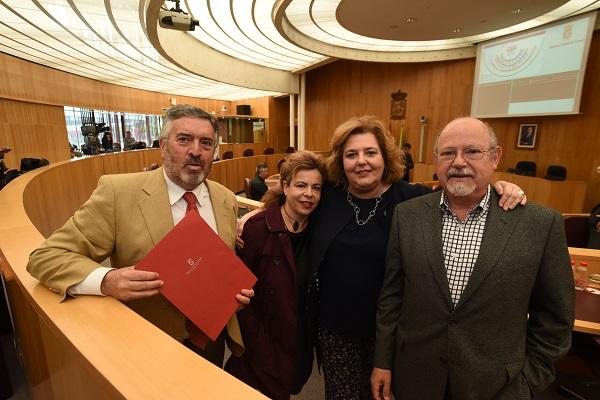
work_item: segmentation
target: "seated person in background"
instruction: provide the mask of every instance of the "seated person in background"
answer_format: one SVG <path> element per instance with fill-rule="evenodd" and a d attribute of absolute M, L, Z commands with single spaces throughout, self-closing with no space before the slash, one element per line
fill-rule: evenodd
<path fill-rule="evenodd" d="M 291 155 L 281 168 L 280 185 L 266 194 L 263 200 L 265 204 L 260 212 L 247 221 L 243 229 L 242 238 L 246 245 L 238 251 L 238 255 L 257 277 L 256 295 L 251 304 L 238 314 L 246 351 L 241 357 L 232 356 L 227 361 L 225 370 L 273 399 L 289 399 L 290 394 L 298 394 L 312 372 L 313 354 L 307 328 L 306 301 L 309 280 L 308 243 L 309 216 L 319 203 L 323 181 L 326 171 L 322 158 L 311 151 L 299 151 Z"/>
<path fill-rule="evenodd" d="M 105 152 L 112 152 L 113 150 L 113 141 L 112 134 L 110 131 L 106 131 L 108 132 L 105 132 L 103 137 L 101 141 L 102 147 L 103 148 Z"/>
<path fill-rule="evenodd" d="M 589 237 L 588 248 L 595 249 L 600 249 L 600 203 L 594 207 L 591 212 L 589 219 Z"/>
<path fill-rule="evenodd" d="M 100 150 L 100 142 L 98 138 L 98 136 L 90 134 L 84 137 L 84 142 L 85 148 L 82 144 L 82 150 L 85 155 L 95 155 L 99 154 Z"/>
<path fill-rule="evenodd" d="M 234 193 L 218 183 L 206 179 L 211 169 L 218 122 L 211 114 L 192 106 L 176 105 L 166 112 L 160 135 L 160 142 L 163 167 L 151 172 L 105 175 L 101 177 L 93 194 L 67 222 L 31 253 L 26 270 L 64 300 L 67 296 L 90 295 L 105 295 L 124 301 L 126 305 L 198 354 L 221 367 L 223 362 L 225 337 L 229 334 L 229 345 L 234 353 L 241 353 L 243 345 L 235 314 L 217 340 L 204 346 L 204 341 L 195 339 L 198 331 L 158 290 L 164 284 L 156 272 L 138 270 L 133 267 L 190 211 L 199 210 L 200 215 L 233 251 L 235 241 L 237 205 Z M 236 298 L 241 304 L 248 304 L 253 294 L 252 289 L 241 289 Z M 112 268 L 107 268 L 99 264 L 110 257 Z"/>
<path fill-rule="evenodd" d="M 4 161 L 4 155 L 9 152 L 11 151 L 11 149 L 7 147 L 3 146 L 0 146 L 0 176 L 4 176 L 5 173 L 8 169 L 5 164 Z"/>
<path fill-rule="evenodd" d="M 269 176 L 269 172 L 267 164 L 262 163 L 257 165 L 256 170 L 256 174 L 254 178 L 251 183 L 251 192 L 253 200 L 260 201 L 264 194 L 267 192 L 268 188 L 264 180 Z"/>
<path fill-rule="evenodd" d="M 157 139 L 155 140 L 153 140 L 152 147 L 153 148 L 159 148 L 159 140 Z"/>
<path fill-rule="evenodd" d="M 0 146 L 0 190 L 6 183 L 6 177 L 5 175 L 8 170 L 4 162 L 4 155 L 12 150 L 8 147 Z"/>
<path fill-rule="evenodd" d="M 77 146 L 73 144 L 70 144 L 70 150 L 71 158 L 79 157 L 83 156 L 83 154 L 82 152 L 78 150 Z"/>
<path fill-rule="evenodd" d="M 402 180 L 409 182 L 409 170 L 414 168 L 414 164 L 413 161 L 412 156 L 410 153 L 411 149 L 411 145 L 408 143 L 404 143 L 401 148 L 404 154 L 404 167 L 405 167 L 403 175 Z"/>
<path fill-rule="evenodd" d="M 131 132 L 129 131 L 130 130 L 126 131 L 125 137 L 123 141 L 123 150 L 131 150 L 135 148 L 136 140 L 132 136 Z"/>

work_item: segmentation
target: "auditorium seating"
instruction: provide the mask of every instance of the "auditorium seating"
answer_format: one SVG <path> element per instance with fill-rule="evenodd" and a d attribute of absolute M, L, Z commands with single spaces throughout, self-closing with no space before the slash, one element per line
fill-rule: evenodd
<path fill-rule="evenodd" d="M 564 214 L 563 216 L 564 226 L 568 247 L 576 247 L 583 248 L 587 247 L 589 236 L 589 229 L 588 222 L 589 214 Z"/>
<path fill-rule="evenodd" d="M 536 163 L 532 161 L 518 161 L 515 168 L 509 168 L 508 172 L 520 175 L 531 176 L 535 177 L 536 175 Z"/>
<path fill-rule="evenodd" d="M 246 196 L 246 198 L 251 199 L 252 199 L 252 195 L 251 190 L 252 186 L 252 182 L 249 178 L 245 177 L 244 180 L 244 192 Z"/>
<path fill-rule="evenodd" d="M 566 168 L 564 166 L 554 165 L 549 165 L 547 171 L 547 175 L 546 173 L 545 179 L 552 180 L 562 181 L 566 180 L 567 172 Z"/>

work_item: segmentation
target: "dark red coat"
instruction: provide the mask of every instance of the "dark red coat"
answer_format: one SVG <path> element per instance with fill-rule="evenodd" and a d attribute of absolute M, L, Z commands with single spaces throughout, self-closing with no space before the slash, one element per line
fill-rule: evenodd
<path fill-rule="evenodd" d="M 242 236 L 245 244 L 243 249 L 238 251 L 238 255 L 257 277 L 258 281 L 254 288 L 255 295 L 250 304 L 237 314 L 246 351 L 240 358 L 233 356 L 226 363 L 225 370 L 273 399 L 289 399 L 293 383 L 298 311 L 297 301 L 296 268 L 292 247 L 281 214 L 279 206 L 272 206 L 254 216 L 246 222 Z M 310 374 L 309 369 L 306 373 L 307 379 Z"/>

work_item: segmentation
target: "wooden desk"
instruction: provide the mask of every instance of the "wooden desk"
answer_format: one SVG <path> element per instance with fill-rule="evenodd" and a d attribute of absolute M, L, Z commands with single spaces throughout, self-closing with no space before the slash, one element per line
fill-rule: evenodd
<path fill-rule="evenodd" d="M 280 176 L 279 174 L 275 174 L 275 175 L 270 176 L 264 180 L 268 188 L 270 189 L 277 186 L 279 184 Z"/>
<path fill-rule="evenodd" d="M 8 292 L 29 386 L 29 396 L 34 399 L 267 399 L 263 395 L 198 356 L 113 298 L 94 296 L 83 296 L 60 303 L 58 297 L 29 275 L 25 269 L 29 253 L 43 241 L 42 231 L 47 235 L 62 224 L 90 195 L 100 175 L 122 171 L 142 171 L 143 167 L 160 160 L 160 152 L 156 149 L 102 155 L 54 164 L 25 174 L 12 182 L 0 192 L 0 246 L 1 250 L 0 265 L 5 274 Z M 232 173 L 226 177 L 242 183 L 244 163 L 236 167 L 235 160 L 229 160 Z M 256 167 L 252 162 L 249 172 Z"/>
<path fill-rule="evenodd" d="M 596 335 L 600 335 L 600 295 L 592 294 L 584 291 L 576 290 L 575 322 L 574 329 L 576 331 L 588 333 Z"/>
<path fill-rule="evenodd" d="M 587 293 L 583 293 L 577 290 L 576 305 L 576 317 L 574 330 L 591 334 L 600 335 L 600 295 L 595 295 Z M 570 247 L 569 251 L 572 261 L 578 263 L 583 261 L 588 263 L 588 273 L 600 273 L 600 250 Z"/>

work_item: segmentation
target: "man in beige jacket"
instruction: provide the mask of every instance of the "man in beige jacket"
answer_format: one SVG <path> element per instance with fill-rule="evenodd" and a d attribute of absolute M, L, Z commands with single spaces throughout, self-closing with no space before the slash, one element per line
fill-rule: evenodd
<path fill-rule="evenodd" d="M 82 295 L 100 295 L 111 296 L 122 301 L 132 309 L 170 335 L 179 340 L 215 364 L 222 366 L 225 336 L 228 336 L 230 346 L 235 353 L 241 351 L 243 346 L 235 315 L 229 322 L 227 330 L 204 350 L 197 348 L 187 340 L 184 316 L 158 292 L 163 283 L 157 273 L 137 270 L 132 267 L 146 255 L 185 215 L 187 204 L 182 195 L 188 191 L 195 194 L 200 215 L 232 250 L 235 243 L 237 204 L 234 194 L 222 185 L 206 179 L 211 169 L 214 151 L 216 147 L 218 123 L 215 117 L 195 107 L 178 104 L 167 111 L 160 135 L 160 144 L 164 167 L 153 171 L 137 173 L 101 176 L 96 189 L 88 200 L 63 227 L 54 232 L 31 256 L 27 267 L 28 271 L 50 289 L 64 297 Z M 253 294 L 252 289 L 242 289 L 236 297 L 240 304 L 248 304 Z M 99 264 L 110 257 L 112 269 Z"/>

